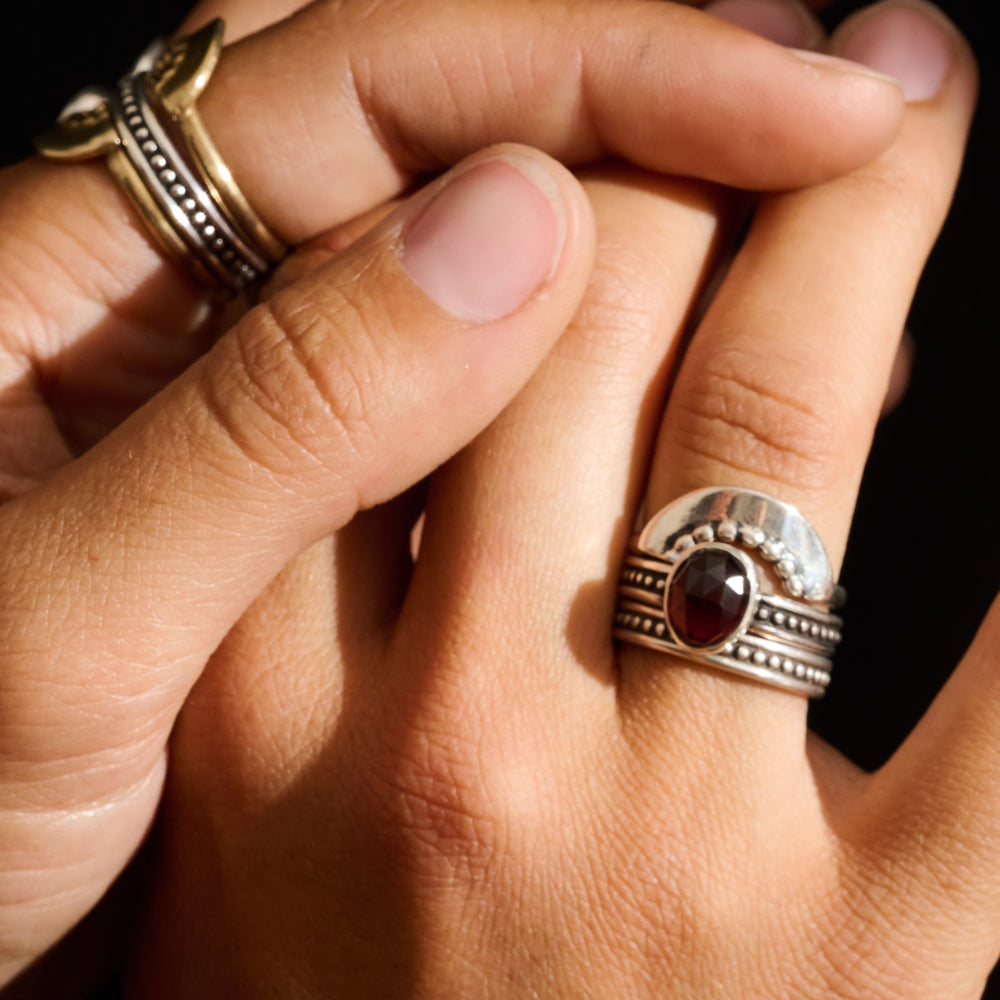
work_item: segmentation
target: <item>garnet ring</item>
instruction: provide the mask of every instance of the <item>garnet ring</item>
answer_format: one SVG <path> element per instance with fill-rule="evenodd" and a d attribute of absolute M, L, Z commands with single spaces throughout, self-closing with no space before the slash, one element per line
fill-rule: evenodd
<path fill-rule="evenodd" d="M 822 696 L 830 680 L 833 654 L 841 638 L 842 620 L 833 610 L 843 604 L 844 590 L 835 584 L 826 550 L 812 526 L 793 506 L 756 491 L 726 487 L 688 493 L 657 513 L 630 543 L 620 577 L 618 602 L 613 634 L 618 639 L 665 651 L 803 695 Z"/>

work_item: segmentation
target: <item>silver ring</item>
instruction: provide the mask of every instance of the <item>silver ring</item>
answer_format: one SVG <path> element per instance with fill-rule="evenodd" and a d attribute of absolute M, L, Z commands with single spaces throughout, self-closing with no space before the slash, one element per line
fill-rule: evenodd
<path fill-rule="evenodd" d="M 175 41 L 168 49 L 160 41 L 147 48 L 131 71 L 115 88 L 89 87 L 68 104 L 54 125 L 35 138 L 37 150 L 53 160 L 77 161 L 103 155 L 112 174 L 162 250 L 181 262 L 213 292 L 237 293 L 265 277 L 288 251 L 246 199 L 231 171 L 212 142 L 195 107 L 219 60 L 223 38 L 223 22 L 217 18 L 195 33 Z"/>
<path fill-rule="evenodd" d="M 613 634 L 618 639 L 677 655 L 807 696 L 821 696 L 830 682 L 833 655 L 842 637 L 843 620 L 832 610 L 844 603 L 844 590 L 835 584 L 826 550 L 814 529 L 794 507 L 759 492 L 728 487 L 702 490 L 683 496 L 657 513 L 632 541 L 622 569 Z"/>
<path fill-rule="evenodd" d="M 112 93 L 110 110 L 124 150 L 143 182 L 178 235 L 206 270 L 222 285 L 232 291 L 239 291 L 268 272 L 269 262 L 249 246 L 234 229 L 153 113 L 147 93 L 147 72 L 124 77 Z"/>

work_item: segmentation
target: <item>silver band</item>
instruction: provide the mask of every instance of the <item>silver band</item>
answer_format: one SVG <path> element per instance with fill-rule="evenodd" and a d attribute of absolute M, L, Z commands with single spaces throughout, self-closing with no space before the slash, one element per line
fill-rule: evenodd
<path fill-rule="evenodd" d="M 289 252 L 246 198 L 201 121 L 196 105 L 219 61 L 223 43 L 223 22 L 216 18 L 191 35 L 176 40 L 168 49 L 158 42 L 146 49 L 130 73 L 114 88 L 89 87 L 70 102 L 53 125 L 34 138 L 37 150 L 50 159 L 73 162 L 104 155 L 110 172 L 164 253 L 179 261 L 214 293 L 233 294 L 262 279 Z"/>
<path fill-rule="evenodd" d="M 159 123 L 150 105 L 146 89 L 147 74 L 143 72 L 123 79 L 111 95 L 110 110 L 125 153 L 146 187 L 178 235 L 203 267 L 218 281 L 231 291 L 239 291 L 268 272 L 269 264 L 240 237 Z"/>
<path fill-rule="evenodd" d="M 713 665 L 809 696 L 821 696 L 830 680 L 833 654 L 842 637 L 843 622 L 841 617 L 804 603 L 758 591 L 745 628 L 714 652 L 698 652 L 697 658 L 706 660 Z M 629 554 L 624 563 L 619 584 L 619 598 L 613 633 L 615 638 L 695 659 L 694 653 L 673 639 L 664 607 L 670 569 L 660 561 Z"/>
<path fill-rule="evenodd" d="M 830 609 L 843 601 L 844 591 L 834 584 L 829 560 L 817 534 L 794 507 L 755 491 L 728 488 L 691 493 L 658 512 L 633 540 L 622 569 L 613 633 L 616 638 L 735 673 L 802 695 L 820 696 L 829 684 L 834 652 L 841 639 L 843 621 Z"/>

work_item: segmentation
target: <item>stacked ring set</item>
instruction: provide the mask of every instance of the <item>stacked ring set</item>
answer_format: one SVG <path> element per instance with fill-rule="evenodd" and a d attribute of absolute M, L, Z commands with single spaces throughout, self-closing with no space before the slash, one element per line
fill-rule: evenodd
<path fill-rule="evenodd" d="M 218 19 L 167 47 L 161 42 L 154 43 L 115 88 L 88 87 L 65 108 L 55 124 L 36 138 L 36 148 L 48 158 L 73 161 L 104 155 L 112 173 L 162 248 L 211 289 L 232 295 L 261 280 L 288 251 L 249 204 L 211 140 L 196 109 L 196 101 L 208 83 L 222 50 L 223 22 Z"/>
<path fill-rule="evenodd" d="M 815 530 L 795 508 L 757 491 L 726 487 L 688 493 L 659 512 L 630 543 L 619 581 L 619 600 L 614 622 L 614 637 L 808 696 L 822 696 L 830 680 L 833 654 L 841 638 L 842 620 L 833 610 L 844 602 L 844 591 L 834 583 L 828 556 Z"/>

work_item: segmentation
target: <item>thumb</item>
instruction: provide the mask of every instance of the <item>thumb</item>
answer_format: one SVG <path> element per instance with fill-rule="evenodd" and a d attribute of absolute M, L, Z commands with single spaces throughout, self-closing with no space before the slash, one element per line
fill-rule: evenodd
<path fill-rule="evenodd" d="M 472 439 L 514 397 L 572 317 L 589 278 L 595 243 L 588 201 L 574 178 L 555 162 L 531 150 L 506 145 L 474 156 L 397 209 L 364 238 L 250 312 L 213 350 L 94 449 L 35 490 L 0 509 L 0 621 L 3 686 L 0 695 L 0 790 L 16 786 L 42 808 L 104 801 L 156 769 L 172 720 L 210 653 L 251 601 L 296 553 L 351 519 L 355 511 L 403 492 Z M 45 789 L 30 788 L 36 771 Z"/>
<path fill-rule="evenodd" d="M 155 809 L 163 776 L 163 752 L 173 719 L 210 654 L 250 602 L 295 554 L 350 520 L 356 511 L 406 490 L 473 438 L 519 390 L 573 316 L 589 277 L 595 245 L 588 201 L 572 175 L 542 154 L 508 145 L 476 155 L 393 212 L 363 239 L 254 309 L 199 362 L 96 447 L 41 486 L 0 509 L 0 677 L 0 841 L 5 844 L 5 871 L 0 871 L 0 981 L 58 938 L 96 902 L 142 839 Z M 18 872 L 34 872 L 27 894 Z M 25 905 L 32 910 L 30 929 L 22 922 Z"/>

